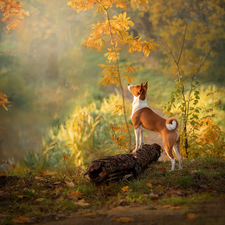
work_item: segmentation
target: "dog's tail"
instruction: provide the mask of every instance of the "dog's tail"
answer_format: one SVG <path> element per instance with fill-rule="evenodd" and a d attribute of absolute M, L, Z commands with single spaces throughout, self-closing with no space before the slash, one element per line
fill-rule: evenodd
<path fill-rule="evenodd" d="M 179 124 L 177 119 L 173 117 L 170 118 L 166 120 L 166 125 L 167 129 L 171 131 L 177 129 Z"/>

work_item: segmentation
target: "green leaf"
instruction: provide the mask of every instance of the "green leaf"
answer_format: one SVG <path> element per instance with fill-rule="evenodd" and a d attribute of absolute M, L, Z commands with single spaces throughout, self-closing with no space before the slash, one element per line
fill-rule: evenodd
<path fill-rule="evenodd" d="M 198 100 L 194 100 L 194 103 L 192 104 L 196 105 L 198 102 Z"/>

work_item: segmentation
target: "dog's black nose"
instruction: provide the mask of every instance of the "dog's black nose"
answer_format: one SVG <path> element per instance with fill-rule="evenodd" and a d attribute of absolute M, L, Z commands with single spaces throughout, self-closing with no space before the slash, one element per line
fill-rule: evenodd
<path fill-rule="evenodd" d="M 127 85 L 130 86 L 130 84 Z"/>

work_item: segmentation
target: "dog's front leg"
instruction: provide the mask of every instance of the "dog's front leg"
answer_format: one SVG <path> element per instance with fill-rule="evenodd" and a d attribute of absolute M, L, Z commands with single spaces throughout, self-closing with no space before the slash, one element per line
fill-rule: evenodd
<path fill-rule="evenodd" d="M 143 138 L 143 131 L 144 130 L 140 129 L 140 147 L 141 149 L 144 143 Z"/>
<path fill-rule="evenodd" d="M 138 149 L 139 145 L 139 130 L 141 129 L 138 128 L 136 129 L 134 129 L 136 141 L 136 145 L 134 150 L 133 151 L 134 154 Z"/>

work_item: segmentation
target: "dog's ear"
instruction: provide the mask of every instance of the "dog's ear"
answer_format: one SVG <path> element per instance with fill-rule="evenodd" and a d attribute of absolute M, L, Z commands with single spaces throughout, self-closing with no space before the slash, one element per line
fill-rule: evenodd
<path fill-rule="evenodd" d="M 140 89 L 138 93 L 141 94 L 142 94 L 144 86 L 143 87 L 143 83 L 141 83 L 141 85 Z"/>
<path fill-rule="evenodd" d="M 148 80 L 144 85 L 145 88 L 148 89 Z"/>

